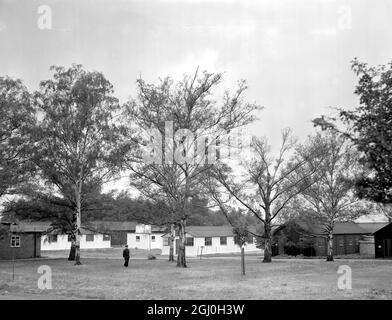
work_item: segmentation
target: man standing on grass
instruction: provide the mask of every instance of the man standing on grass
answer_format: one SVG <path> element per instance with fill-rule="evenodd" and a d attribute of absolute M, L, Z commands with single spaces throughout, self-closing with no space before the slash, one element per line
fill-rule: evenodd
<path fill-rule="evenodd" d="M 125 249 L 123 251 L 123 257 L 125 261 L 124 263 L 124 267 L 128 267 L 128 265 L 130 257 L 130 252 L 128 248 L 128 245 L 125 245 Z"/>

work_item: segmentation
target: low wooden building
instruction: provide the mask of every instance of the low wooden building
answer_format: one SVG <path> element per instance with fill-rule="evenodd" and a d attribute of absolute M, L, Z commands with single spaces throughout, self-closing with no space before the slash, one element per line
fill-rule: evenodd
<path fill-rule="evenodd" d="M 46 229 L 41 223 L 15 222 L 2 222 L 0 224 L 1 225 L 0 240 L 0 260 L 24 259 L 29 258 L 37 258 L 41 256 L 41 235 Z"/>
<path fill-rule="evenodd" d="M 163 245 L 163 241 L 162 237 L 165 232 L 166 228 L 136 222 L 136 221 L 95 221 L 87 223 L 91 228 L 100 232 L 110 235 L 111 239 L 111 246 L 122 246 L 127 244 L 129 248 L 144 249 L 148 250 L 155 249 L 162 249 Z"/>
<path fill-rule="evenodd" d="M 154 249 L 158 249 L 162 250 L 163 246 L 163 238 L 162 238 L 165 233 L 166 228 L 162 227 L 155 226 L 143 224 L 137 224 L 134 232 L 127 234 L 127 243 L 130 249 L 131 248 L 144 249 L 149 250 Z"/>
<path fill-rule="evenodd" d="M 83 227 L 81 228 L 80 245 L 80 249 L 105 249 L 111 247 L 111 240 L 110 235 L 102 233 Z M 63 233 L 56 231 L 51 231 L 41 237 L 41 250 L 44 251 L 65 250 L 69 250 L 71 247 L 71 235 Z"/>
<path fill-rule="evenodd" d="M 186 248 L 185 253 L 187 257 L 192 257 L 215 254 L 225 254 L 240 253 L 241 249 L 237 242 L 236 236 L 233 232 L 233 228 L 230 226 L 188 226 L 186 229 Z M 257 247 L 256 239 L 253 237 L 249 237 L 249 242 L 244 246 L 245 252 L 262 252 L 262 250 Z M 169 241 L 170 234 L 165 234 L 163 237 L 163 244 L 162 255 L 169 255 L 170 250 Z M 175 237 L 174 255 L 178 255 L 179 241 L 179 236 Z"/>
<path fill-rule="evenodd" d="M 88 226 L 95 230 L 97 230 L 103 233 L 110 235 L 111 239 L 111 246 L 122 246 L 126 244 L 128 240 L 127 238 L 129 233 L 135 233 L 137 223 L 133 221 L 93 221 L 88 223 Z"/>
<path fill-rule="evenodd" d="M 373 233 L 374 237 L 375 253 L 375 257 L 378 258 L 392 258 L 392 223 L 387 224 L 387 225 Z"/>
<path fill-rule="evenodd" d="M 327 256 L 327 235 L 322 225 L 316 224 L 298 220 L 296 221 L 291 221 L 279 227 L 274 231 L 273 238 L 273 255 L 283 254 L 296 255 L 302 254 L 306 256 Z M 333 249 L 334 255 L 342 255 L 359 253 L 359 242 L 362 237 L 369 234 L 369 231 L 362 229 L 358 223 L 350 222 L 341 222 L 335 224 L 333 232 Z"/>

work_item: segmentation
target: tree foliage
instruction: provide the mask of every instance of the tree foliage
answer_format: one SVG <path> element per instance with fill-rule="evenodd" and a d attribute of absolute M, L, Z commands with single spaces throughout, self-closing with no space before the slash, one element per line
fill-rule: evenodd
<path fill-rule="evenodd" d="M 292 156 L 295 150 L 296 142 L 288 128 L 282 132 L 282 143 L 277 156 L 272 155 L 271 148 L 266 139 L 254 138 L 251 146 L 253 153 L 252 158 L 244 164 L 245 172 L 239 180 L 234 177 L 232 168 L 226 165 L 216 167 L 211 178 L 207 178 L 208 186 L 213 201 L 220 207 L 223 212 L 229 212 L 230 205 L 233 201 L 239 205 L 249 214 L 257 218 L 263 226 L 263 234 L 253 234 L 264 238 L 264 262 L 271 262 L 271 255 L 272 227 L 277 218 L 281 214 L 291 201 L 293 201 L 300 191 L 310 186 L 313 182 L 312 176 L 318 168 L 309 160 L 318 150 L 313 150 L 301 158 Z M 296 174 L 300 169 L 304 175 Z M 232 222 L 237 225 L 242 222 Z"/>
<path fill-rule="evenodd" d="M 355 93 L 359 98 L 359 105 L 353 110 L 349 110 L 339 109 L 338 119 L 332 117 L 328 118 L 323 116 L 314 120 L 315 125 L 334 130 L 342 133 L 352 141 L 357 148 L 362 154 L 360 161 L 364 166 L 363 174 L 357 179 L 356 186 L 357 194 L 362 198 L 369 199 L 381 203 L 392 203 L 392 97 L 391 93 L 392 83 L 392 62 L 386 65 L 375 67 L 370 67 L 366 64 L 355 59 L 352 62 L 352 69 L 359 78 Z M 345 125 L 344 129 L 338 129 L 337 119 Z"/>
<path fill-rule="evenodd" d="M 31 175 L 33 168 L 29 161 L 29 157 L 32 143 L 29 139 L 29 134 L 31 127 L 35 122 L 35 115 L 31 95 L 20 80 L 16 80 L 6 77 L 0 77 L 0 199 L 4 194 L 17 193 L 16 188 L 24 182 L 28 181 Z"/>
<path fill-rule="evenodd" d="M 80 231 L 83 205 L 92 194 L 96 194 L 103 184 L 116 176 L 121 168 L 121 162 L 130 145 L 124 138 L 126 130 L 119 120 L 121 113 L 117 98 L 113 97 L 113 86 L 100 72 L 86 72 L 81 65 L 73 65 L 69 68 L 52 67 L 53 75 L 52 79 L 41 81 L 39 91 L 35 93 L 35 105 L 41 117 L 34 131 L 34 137 L 36 141 L 33 160 L 46 183 L 71 204 L 74 209 L 73 226 L 74 245 L 76 249 L 76 263 L 79 264 L 79 253 Z"/>
<path fill-rule="evenodd" d="M 146 139 L 141 139 L 141 144 L 151 144 L 151 140 L 155 142 L 152 152 L 155 158 L 153 162 L 148 163 L 139 155 L 132 154 L 128 163 L 128 168 L 132 171 L 131 182 L 145 198 L 154 199 L 166 203 L 167 211 L 166 221 L 176 226 L 181 239 L 178 258 L 178 266 L 186 267 L 185 258 L 185 227 L 189 218 L 192 214 L 192 199 L 196 197 L 202 197 L 201 179 L 206 172 L 212 168 L 213 164 L 209 159 L 205 149 L 214 144 L 225 134 L 235 129 L 248 124 L 254 119 L 253 112 L 259 109 L 257 105 L 245 102 L 242 98 L 247 87 L 244 81 L 240 81 L 237 90 L 232 94 L 225 92 L 221 103 L 216 102 L 212 96 L 214 90 L 221 82 L 223 75 L 205 72 L 201 73 L 197 70 L 194 75 L 185 75 L 182 81 L 175 83 L 169 78 L 164 79 L 158 84 L 147 84 L 142 79 L 138 79 L 138 97 L 127 104 L 131 121 L 136 122 L 139 130 L 145 132 L 149 129 L 154 130 L 154 134 L 147 134 Z M 185 131 L 191 134 L 192 138 L 188 139 L 185 135 Z M 197 144 L 200 139 L 203 143 L 201 147 Z M 167 131 L 173 133 L 168 138 Z"/>
<path fill-rule="evenodd" d="M 328 239 L 328 261 L 333 261 L 333 230 L 336 222 L 347 221 L 351 221 L 364 213 L 354 206 L 359 203 L 354 191 L 354 182 L 359 171 L 358 164 L 359 154 L 353 145 L 346 139 L 333 132 L 325 132 L 311 136 L 306 144 L 302 147 L 301 152 L 307 154 L 316 148 L 320 148 L 325 151 L 319 156 L 315 155 L 310 160 L 314 165 L 318 167 L 316 178 L 313 184 L 299 192 L 299 197 L 301 201 L 301 212 L 307 212 L 306 220 L 313 221 L 322 226 L 325 234 Z M 301 177 L 304 173 L 301 170 L 297 172 Z"/>

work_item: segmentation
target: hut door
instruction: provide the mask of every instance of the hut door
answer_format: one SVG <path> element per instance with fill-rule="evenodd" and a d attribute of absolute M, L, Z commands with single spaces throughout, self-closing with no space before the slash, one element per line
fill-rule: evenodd
<path fill-rule="evenodd" d="M 384 257 L 392 257 L 392 239 L 384 239 Z"/>

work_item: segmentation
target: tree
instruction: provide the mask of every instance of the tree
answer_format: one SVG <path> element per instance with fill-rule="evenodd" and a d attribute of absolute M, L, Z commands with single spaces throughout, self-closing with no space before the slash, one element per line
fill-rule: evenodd
<path fill-rule="evenodd" d="M 75 265 L 80 264 L 80 233 L 83 205 L 92 194 L 96 194 L 103 184 L 109 181 L 118 174 L 125 154 L 130 146 L 129 142 L 124 139 L 126 128 L 121 123 L 120 107 L 117 100 L 113 95 L 113 88 L 110 82 L 99 72 L 86 72 L 81 65 L 73 65 L 68 69 L 56 66 L 50 68 L 54 73 L 52 79 L 41 82 L 39 91 L 35 93 L 35 105 L 42 116 L 34 130 L 34 137 L 36 141 L 33 160 L 43 178 L 58 194 L 69 201 L 74 209 L 72 220 L 72 245 L 75 249 Z"/>
<path fill-rule="evenodd" d="M 15 187 L 28 180 L 32 172 L 32 168 L 31 164 L 28 160 L 29 151 L 31 146 L 28 133 L 31 127 L 35 122 L 35 113 L 33 108 L 31 95 L 20 80 L 16 80 L 6 77 L 0 77 L 0 198 L 6 194 L 12 193 L 16 193 Z"/>
<path fill-rule="evenodd" d="M 391 223 L 392 221 L 392 205 L 388 203 L 389 204 L 382 203 L 381 204 L 377 204 L 378 209 L 382 212 L 383 215 L 387 218 L 389 223 Z"/>
<path fill-rule="evenodd" d="M 127 104 L 131 120 L 135 121 L 140 131 L 147 131 L 147 138 L 140 140 L 151 149 L 148 153 L 144 147 L 144 158 L 131 156 L 128 167 L 133 173 L 131 180 L 146 194 L 155 194 L 168 203 L 170 215 L 169 221 L 176 227 L 179 237 L 179 249 L 177 259 L 177 266 L 186 268 L 185 251 L 185 230 L 188 218 L 192 215 L 192 198 L 201 194 L 201 177 L 212 168 L 216 160 L 216 146 L 223 141 L 223 136 L 237 128 L 244 126 L 254 120 L 252 113 L 261 108 L 255 104 L 243 102 L 243 95 L 247 87 L 244 81 L 240 81 L 236 91 L 233 95 L 226 91 L 223 96 L 223 102 L 219 105 L 212 97 L 213 91 L 222 79 L 222 75 L 204 72 L 202 74 L 197 70 L 193 76 L 185 75 L 183 79 L 175 84 L 170 78 L 163 79 L 158 85 L 144 83 L 142 79 L 138 79 L 138 97 Z"/>
<path fill-rule="evenodd" d="M 294 151 L 296 143 L 289 129 L 282 130 L 282 143 L 278 155 L 274 157 L 266 139 L 254 138 L 251 147 L 253 154 L 252 159 L 244 163 L 245 171 L 242 178 L 237 179 L 233 178 L 233 170 L 226 165 L 216 166 L 215 170 L 210 179 L 206 179 L 212 199 L 228 217 L 230 209 L 230 204 L 234 202 L 256 218 L 263 224 L 263 233 L 250 233 L 264 239 L 264 257 L 263 262 L 271 262 L 272 250 L 272 228 L 273 224 L 289 203 L 303 190 L 309 187 L 313 182 L 312 178 L 318 167 L 308 159 L 318 150 L 312 150 L 306 157 L 300 158 L 290 157 L 290 152 Z M 297 176 L 297 170 L 302 170 L 303 176 Z"/>
<path fill-rule="evenodd" d="M 70 203 L 65 199 L 57 196 L 39 192 L 35 192 L 33 197 L 24 195 L 16 200 L 6 202 L 3 212 L 3 217 L 10 221 L 27 219 L 34 221 L 50 221 L 50 226 L 47 231 L 48 233 L 55 231 L 66 234 L 70 234 L 72 229 L 72 221 L 74 209 Z M 68 260 L 75 260 L 75 251 L 72 247 L 69 254 Z"/>
<path fill-rule="evenodd" d="M 192 212 L 188 220 L 188 224 L 194 226 L 222 226 L 228 224 L 227 220 L 224 215 L 219 210 L 215 211 L 209 208 L 209 198 L 201 199 L 196 196 L 196 197 L 192 199 Z"/>
<path fill-rule="evenodd" d="M 131 162 L 129 167 L 131 171 L 130 180 L 130 184 L 136 188 L 147 201 L 153 202 L 159 209 L 151 215 L 149 214 L 142 219 L 148 223 L 156 225 L 163 225 L 170 226 L 169 247 L 170 245 L 169 261 L 174 261 L 174 249 L 175 229 L 178 228 L 179 222 L 182 216 L 181 211 L 184 209 L 180 207 L 183 203 L 180 192 L 181 186 L 178 181 L 179 179 L 174 166 L 170 165 L 143 165 L 145 164 L 136 165 Z M 186 267 L 186 262 L 178 260 L 176 265 Z"/>
<path fill-rule="evenodd" d="M 318 166 L 317 178 L 312 185 L 305 188 L 300 189 L 299 196 L 302 201 L 302 210 L 308 212 L 308 219 L 312 219 L 322 226 L 328 241 L 327 252 L 327 261 L 333 261 L 333 231 L 335 223 L 341 221 L 350 221 L 365 213 L 354 206 L 359 201 L 353 192 L 354 186 L 353 182 L 358 171 L 358 153 L 355 148 L 344 138 L 335 133 L 327 132 L 323 134 L 319 133 L 314 136 L 309 138 L 308 144 L 302 147 L 302 152 L 307 154 L 316 147 L 324 150 L 322 157 L 315 155 L 311 160 L 314 166 Z M 302 171 L 297 174 L 302 177 Z"/>
<path fill-rule="evenodd" d="M 244 247 L 246 244 L 249 237 L 249 233 L 248 232 L 247 227 L 240 226 L 233 229 L 233 233 L 235 234 L 236 240 L 237 243 L 241 250 L 241 271 L 242 275 L 245 275 L 245 256 Z"/>
<path fill-rule="evenodd" d="M 381 203 L 387 204 L 392 203 L 392 131 L 391 127 L 392 119 L 392 101 L 391 97 L 392 77 L 392 62 L 384 66 L 370 67 L 366 64 L 354 59 L 352 62 L 352 68 L 359 78 L 355 92 L 359 97 L 359 106 L 351 111 L 339 109 L 338 119 L 324 116 L 313 120 L 315 125 L 320 126 L 324 129 L 331 129 L 342 134 L 350 139 L 361 154 L 360 162 L 366 168 L 356 181 L 356 189 L 359 197 Z M 337 119 L 341 121 L 345 127 L 343 129 L 339 128 Z"/>
<path fill-rule="evenodd" d="M 31 186 L 19 190 L 20 197 L 11 201 L 6 202 L 2 213 L 3 217 L 9 221 L 28 219 L 34 221 L 50 221 L 50 227 L 47 232 L 55 231 L 72 236 L 73 220 L 75 210 L 75 206 L 66 198 L 52 194 L 43 189 L 35 185 Z M 112 195 L 98 193 L 95 195 L 91 194 L 82 204 L 81 210 L 84 214 L 84 221 L 85 223 L 91 220 L 97 220 L 112 210 L 114 206 L 114 200 Z M 75 261 L 75 248 L 71 247 L 68 260 Z"/>

